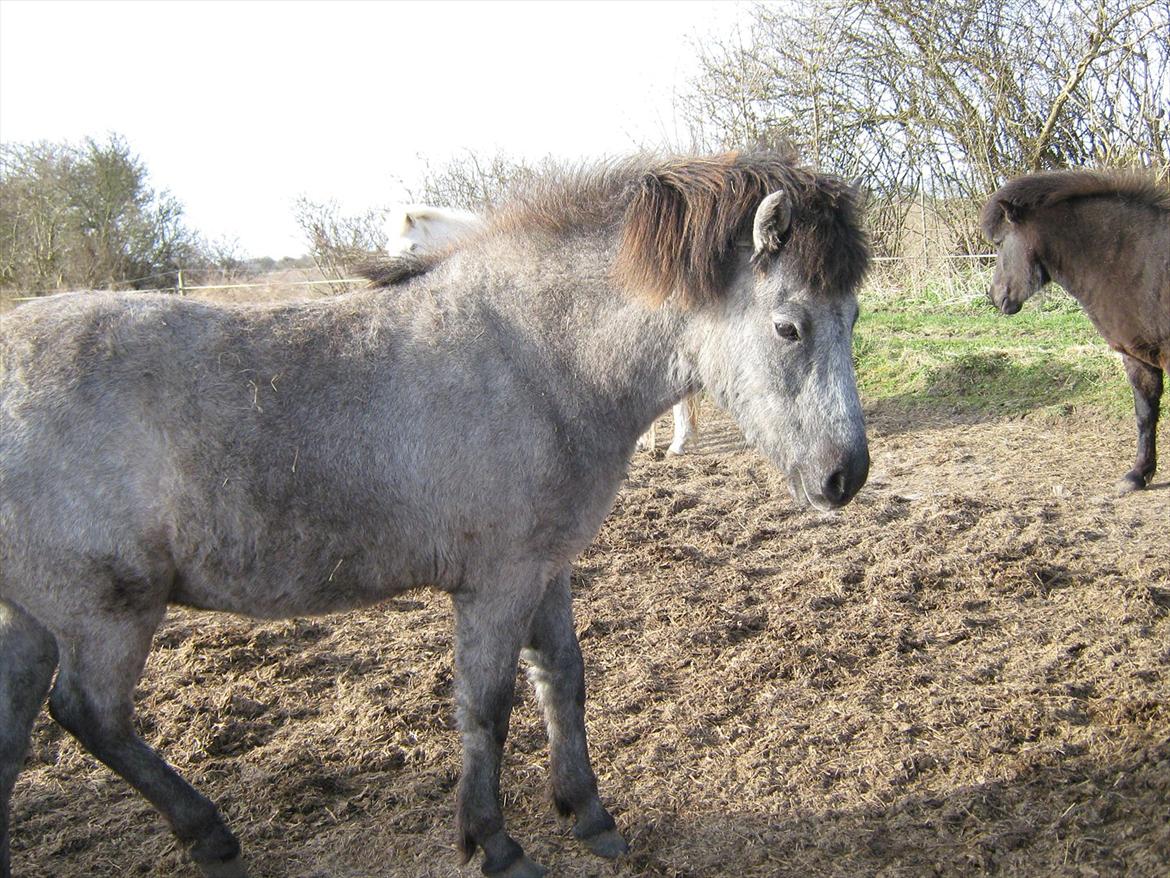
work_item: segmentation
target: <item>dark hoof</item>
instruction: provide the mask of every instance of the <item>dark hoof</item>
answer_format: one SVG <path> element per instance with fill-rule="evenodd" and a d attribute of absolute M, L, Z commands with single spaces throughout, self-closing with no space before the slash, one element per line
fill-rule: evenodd
<path fill-rule="evenodd" d="M 623 855 L 629 851 L 628 845 L 616 829 L 609 829 L 581 840 L 593 854 L 609 859 L 613 859 Z"/>
<path fill-rule="evenodd" d="M 505 868 L 494 872 L 483 872 L 490 878 L 543 878 L 548 871 L 532 861 L 525 855 L 521 855 Z"/>
<path fill-rule="evenodd" d="M 215 863 L 199 863 L 204 878 L 248 878 L 247 870 L 241 857 L 237 856 L 229 860 Z"/>

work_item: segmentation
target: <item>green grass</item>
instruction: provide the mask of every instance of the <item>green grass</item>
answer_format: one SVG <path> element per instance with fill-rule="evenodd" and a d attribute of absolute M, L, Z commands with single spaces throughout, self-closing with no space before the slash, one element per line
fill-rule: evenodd
<path fill-rule="evenodd" d="M 926 410 L 974 416 L 1066 415 L 1085 410 L 1116 417 L 1132 416 L 1132 397 L 1118 355 L 1110 350 L 1073 299 L 1053 286 L 1030 301 L 1013 317 L 1002 316 L 985 297 L 990 272 L 976 269 L 948 280 L 898 284 L 871 283 L 861 296 L 862 315 L 856 329 L 854 347 L 862 399 L 883 408 Z"/>

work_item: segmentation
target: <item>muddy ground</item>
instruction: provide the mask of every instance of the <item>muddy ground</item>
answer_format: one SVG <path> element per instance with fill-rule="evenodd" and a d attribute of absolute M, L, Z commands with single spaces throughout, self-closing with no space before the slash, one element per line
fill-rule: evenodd
<path fill-rule="evenodd" d="M 1167 875 L 1170 856 L 1170 454 L 1152 490 L 1118 498 L 1112 485 L 1133 460 L 1132 422 L 1085 418 L 966 421 L 870 409 L 873 467 L 869 485 L 844 513 L 827 516 L 795 508 L 781 479 L 708 404 L 699 446 L 686 458 L 637 457 L 612 514 L 575 577 L 577 627 L 587 662 L 591 748 L 603 792 L 632 848 L 617 865 L 598 860 L 573 841 L 545 798 L 546 743 L 529 685 L 519 684 L 503 780 L 510 831 L 556 876 L 1001 875 Z M 422 592 L 363 613 L 270 624 L 178 611 L 164 624 L 140 688 L 140 725 L 146 737 L 223 810 L 243 844 L 255 877 L 477 876 L 457 861 L 452 815 L 459 754 L 452 713 L 451 615 L 446 598 Z M 14 800 L 14 871 L 26 877 L 196 874 L 155 812 L 42 715 Z"/>

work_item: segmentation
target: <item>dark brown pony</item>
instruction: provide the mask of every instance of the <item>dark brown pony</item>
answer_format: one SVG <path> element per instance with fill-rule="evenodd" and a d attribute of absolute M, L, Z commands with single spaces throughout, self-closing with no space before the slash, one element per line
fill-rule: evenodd
<path fill-rule="evenodd" d="M 1137 459 L 1122 483 L 1126 490 L 1146 487 L 1157 466 L 1156 433 L 1164 371 L 1170 369 L 1170 191 L 1149 178 L 1130 172 L 1056 171 L 1023 176 L 1006 183 L 987 202 L 980 217 L 983 233 L 997 247 L 998 256 L 989 296 L 1004 314 L 1018 313 L 1024 302 L 1051 280 L 1059 284 L 1079 302 L 1100 334 L 1121 356 L 1134 394 L 1138 436 Z"/>

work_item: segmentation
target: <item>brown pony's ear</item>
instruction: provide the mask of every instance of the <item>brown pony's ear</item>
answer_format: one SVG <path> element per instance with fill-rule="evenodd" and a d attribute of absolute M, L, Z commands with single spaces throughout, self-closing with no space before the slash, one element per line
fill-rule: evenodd
<path fill-rule="evenodd" d="M 1023 207 L 1013 202 L 1005 200 L 1000 200 L 998 204 L 1005 220 L 1010 224 L 1018 224 L 1024 217 L 1026 212 Z"/>
<path fill-rule="evenodd" d="M 850 179 L 849 184 L 849 188 L 855 195 L 855 209 L 860 213 L 865 213 L 868 207 L 872 194 L 870 190 L 865 184 L 865 178 L 859 175 Z"/>
<path fill-rule="evenodd" d="M 779 190 L 768 195 L 757 208 L 753 225 L 753 243 L 756 254 L 761 255 L 778 252 L 791 223 L 791 204 L 786 193 Z"/>

